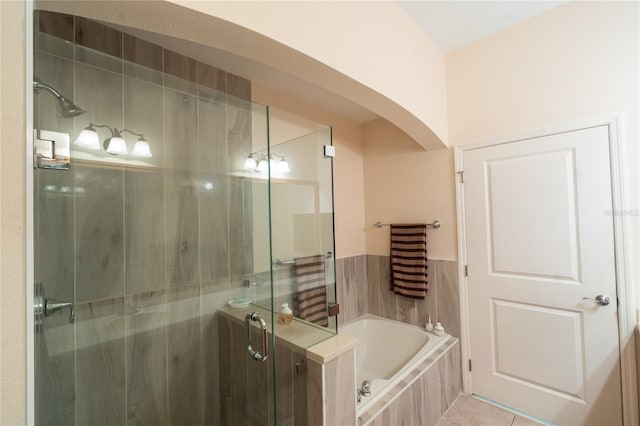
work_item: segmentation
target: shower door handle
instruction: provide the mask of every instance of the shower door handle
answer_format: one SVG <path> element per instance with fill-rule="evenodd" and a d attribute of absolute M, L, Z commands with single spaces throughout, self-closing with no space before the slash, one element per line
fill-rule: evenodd
<path fill-rule="evenodd" d="M 267 327 L 266 323 L 260 316 L 257 312 L 251 312 L 246 315 L 245 320 L 246 329 L 247 337 L 247 350 L 250 356 L 256 361 L 266 362 L 268 355 L 268 338 Z M 257 351 L 252 348 L 250 335 L 251 325 L 251 321 L 259 322 L 261 328 L 262 334 L 262 352 Z"/>
<path fill-rule="evenodd" d="M 75 318 L 75 307 L 73 302 L 62 302 L 52 298 L 47 298 L 44 292 L 44 287 L 42 283 L 36 283 L 34 287 L 34 318 L 36 326 L 42 326 L 45 317 L 47 317 L 63 309 L 69 309 L 69 322 L 74 324 Z"/>
<path fill-rule="evenodd" d="M 42 325 L 44 317 L 48 317 L 54 313 L 64 309 L 69 309 L 69 323 L 75 323 L 75 308 L 73 302 L 61 302 L 54 299 L 51 299 L 40 296 L 36 296 L 34 299 L 34 308 L 35 320 L 37 325 Z"/>

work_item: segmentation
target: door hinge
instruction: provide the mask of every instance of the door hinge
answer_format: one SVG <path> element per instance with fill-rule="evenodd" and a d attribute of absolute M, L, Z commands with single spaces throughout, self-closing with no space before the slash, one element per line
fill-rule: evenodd
<path fill-rule="evenodd" d="M 464 183 L 464 171 L 462 170 L 457 172 L 456 172 L 460 177 L 460 182 L 463 183 Z"/>
<path fill-rule="evenodd" d="M 465 277 L 468 277 L 468 265 L 465 265 L 464 269 Z"/>
<path fill-rule="evenodd" d="M 472 370 L 472 361 L 470 358 L 468 361 L 468 368 L 471 373 Z"/>

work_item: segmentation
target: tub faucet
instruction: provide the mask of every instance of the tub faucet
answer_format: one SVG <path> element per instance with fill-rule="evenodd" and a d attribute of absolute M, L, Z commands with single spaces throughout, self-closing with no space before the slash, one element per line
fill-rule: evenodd
<path fill-rule="evenodd" d="M 359 394 L 363 396 L 370 396 L 371 394 L 371 382 L 367 380 L 364 380 L 361 387 L 359 390 Z"/>

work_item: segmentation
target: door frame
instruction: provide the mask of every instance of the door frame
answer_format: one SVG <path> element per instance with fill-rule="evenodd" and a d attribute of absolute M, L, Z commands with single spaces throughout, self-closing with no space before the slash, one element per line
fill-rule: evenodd
<path fill-rule="evenodd" d="M 467 254 L 464 193 L 464 185 L 461 178 L 464 167 L 463 156 L 466 151 L 562 133 L 606 125 L 609 133 L 610 168 L 612 187 L 612 211 L 624 212 L 628 210 L 625 175 L 627 169 L 624 143 L 624 134 L 623 117 L 620 112 L 538 129 L 510 136 L 461 145 L 454 147 L 454 163 L 456 174 L 456 196 L 458 243 L 458 255 L 461 333 L 462 386 L 464 393 L 469 394 L 473 392 L 471 376 L 466 359 L 471 361 L 468 279 L 465 275 L 465 266 L 467 262 Z M 624 215 L 613 214 L 614 243 L 617 297 L 619 301 L 618 312 L 618 322 L 621 374 L 623 420 L 625 425 L 639 424 L 635 345 L 634 341 L 635 317 L 636 308 L 633 288 L 629 274 L 629 258 L 631 254 L 628 233 L 630 228 L 629 219 Z"/>

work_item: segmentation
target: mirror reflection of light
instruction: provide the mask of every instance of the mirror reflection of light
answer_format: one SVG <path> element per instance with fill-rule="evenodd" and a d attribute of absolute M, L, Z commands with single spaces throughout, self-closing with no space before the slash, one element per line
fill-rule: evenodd
<path fill-rule="evenodd" d="M 75 193 L 84 194 L 86 192 L 84 188 L 85 187 L 75 187 Z"/>
<path fill-rule="evenodd" d="M 274 152 L 268 157 L 264 154 L 254 153 L 250 153 L 244 162 L 243 169 L 247 171 L 253 171 L 262 174 L 266 173 L 269 171 L 273 172 L 271 173 L 284 174 L 290 173 L 290 168 L 288 163 L 284 156 Z"/>
<path fill-rule="evenodd" d="M 290 169 L 287 161 L 283 157 L 281 161 L 278 164 L 276 168 L 276 172 L 285 174 L 290 172 Z"/>
<path fill-rule="evenodd" d="M 54 192 L 58 189 L 57 188 L 56 185 L 45 185 L 44 188 L 45 191 Z"/>
<path fill-rule="evenodd" d="M 69 193 L 71 192 L 71 188 L 68 186 L 61 186 L 60 188 L 60 192 L 65 193 Z"/>
<path fill-rule="evenodd" d="M 258 164 L 256 170 L 261 173 L 263 173 L 267 172 L 268 168 L 268 164 L 266 160 L 264 159 L 262 159 Z"/>
<path fill-rule="evenodd" d="M 204 183 L 204 187 L 205 189 L 210 191 L 211 190 L 214 188 L 214 184 L 211 182 L 208 181 Z"/>
<path fill-rule="evenodd" d="M 244 163 L 243 169 L 248 170 L 256 170 L 257 168 L 257 163 L 253 153 L 251 153 L 247 158 Z"/>

